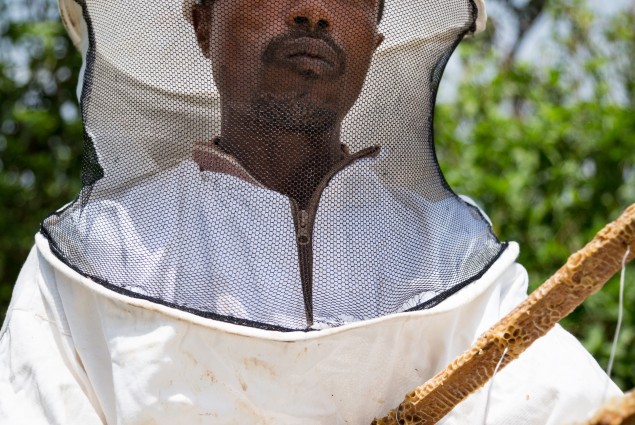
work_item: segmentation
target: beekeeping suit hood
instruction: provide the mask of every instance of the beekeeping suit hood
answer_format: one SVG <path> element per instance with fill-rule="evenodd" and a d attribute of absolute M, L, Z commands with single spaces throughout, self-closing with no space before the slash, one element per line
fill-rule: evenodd
<path fill-rule="evenodd" d="M 280 15 L 293 5 L 335 7 L 341 2 L 254 2 L 238 30 L 276 24 L 280 33 L 264 33 L 238 46 L 231 60 L 251 60 L 259 72 L 228 74 L 238 95 L 256 85 L 265 95 L 229 98 L 221 78 L 223 62 L 203 48 L 206 32 L 194 31 L 193 2 L 178 0 L 148 2 L 60 0 L 61 16 L 84 58 L 79 93 L 85 136 L 83 189 L 75 201 L 46 218 L 17 284 L 0 340 L 0 356 L 8 360 L 0 369 L 0 420 L 9 423 L 249 423 L 304 424 L 367 423 L 396 405 L 406 392 L 427 380 L 470 345 L 477 336 L 526 296 L 527 275 L 516 261 L 518 246 L 497 240 L 484 214 L 468 200 L 456 196 L 444 181 L 434 153 L 432 119 L 437 87 L 447 60 L 460 40 L 484 28 L 484 4 L 470 0 L 387 1 L 378 30 L 384 39 L 364 64 L 345 41 L 369 42 L 359 34 L 375 34 L 376 21 L 364 21 L 373 2 L 345 2 L 348 13 L 332 14 L 332 20 L 302 14 Z M 618 392 L 574 338 L 558 327 L 497 377 L 490 395 L 489 424 L 554 424 L 580 419 L 603 399 L 603 388 Z M 257 167 L 273 156 L 277 139 L 304 144 L 288 145 L 288 150 L 326 146 L 329 155 L 311 157 L 297 165 L 275 160 L 267 175 Z M 488 393 L 478 392 L 446 418 L 448 424 L 472 423 L 484 410 Z M 231 5 L 252 3 L 226 0 L 211 3 L 216 23 L 242 17 Z M 247 125 L 226 129 L 225 120 L 235 111 L 263 112 Z M 312 181 L 306 198 L 277 183 Z M 321 28 L 311 33 L 279 30 L 286 24 Z M 310 94 L 287 99 L 285 90 L 302 86 Z M 251 57 L 242 53 L 255 45 L 264 50 Z M 253 155 L 245 157 L 236 147 L 247 146 Z M 231 139 L 237 128 L 244 140 Z M 267 133 L 269 145 L 257 135 Z M 231 33 L 234 41 L 246 33 Z"/>
<path fill-rule="evenodd" d="M 153 8 L 145 4 L 85 2 L 83 8 L 70 0 L 61 2 L 61 16 L 85 59 L 79 91 L 85 132 L 84 188 L 78 202 L 46 219 L 43 229 L 61 260 L 85 275 L 133 295 L 233 322 L 248 322 L 258 327 L 296 329 L 336 325 L 408 310 L 429 308 L 479 277 L 504 250 L 479 210 L 463 202 L 447 187 L 436 160 L 432 135 L 432 109 L 442 71 L 458 40 L 483 28 L 485 16 L 483 4 L 472 0 L 405 2 L 387 2 L 378 25 L 379 3 L 331 4 L 310 1 L 274 4 L 234 3 L 249 8 L 237 11 L 227 2 L 209 2 L 211 28 L 194 35 L 193 2 L 170 1 Z M 211 50 L 202 49 L 201 39 L 222 31 Z M 283 151 L 300 150 L 301 161 L 274 149 L 278 138 Z M 297 20 L 313 13 L 324 28 Z M 308 64 L 296 59 L 306 53 Z M 274 166 L 257 168 L 267 160 Z"/>

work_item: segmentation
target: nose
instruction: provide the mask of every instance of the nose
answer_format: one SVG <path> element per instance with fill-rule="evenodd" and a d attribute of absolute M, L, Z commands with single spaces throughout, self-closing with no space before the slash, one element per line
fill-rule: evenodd
<path fill-rule="evenodd" d="M 331 13 L 327 8 L 325 4 L 325 0 L 300 0 L 295 1 L 289 12 L 287 23 L 291 28 L 301 28 L 311 30 L 326 30 L 331 24 L 332 20 Z"/>

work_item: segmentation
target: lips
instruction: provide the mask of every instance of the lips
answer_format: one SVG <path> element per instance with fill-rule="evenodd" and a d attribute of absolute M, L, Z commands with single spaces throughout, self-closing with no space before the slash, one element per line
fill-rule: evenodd
<path fill-rule="evenodd" d="M 278 45 L 274 54 L 276 63 L 308 77 L 315 78 L 339 75 L 342 71 L 343 63 L 338 54 L 327 42 L 319 38 L 307 37 L 297 37 L 299 38 L 288 39 Z"/>

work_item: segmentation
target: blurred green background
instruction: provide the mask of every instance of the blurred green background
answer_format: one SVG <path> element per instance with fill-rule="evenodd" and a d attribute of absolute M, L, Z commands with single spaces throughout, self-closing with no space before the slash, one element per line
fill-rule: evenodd
<path fill-rule="evenodd" d="M 473 197 L 492 218 L 496 234 L 502 239 L 520 242 L 520 261 L 528 270 L 534 288 L 564 264 L 569 254 L 583 246 L 602 227 L 635 200 L 635 36 L 635 4 L 631 1 L 602 2 L 600 6 L 580 0 L 489 0 L 490 18 L 486 32 L 461 44 L 446 73 L 435 118 L 437 152 L 448 182 L 457 192 Z M 60 23 L 56 4 L 53 0 L 0 1 L 0 319 L 4 316 L 15 280 L 32 244 L 42 218 L 75 198 L 80 188 L 82 137 L 75 88 L 81 61 Z M 588 300 L 562 323 L 579 338 L 602 366 L 606 365 L 617 320 L 619 280 L 614 277 L 603 290 Z M 635 387 L 635 266 L 627 267 L 624 324 L 618 345 L 614 379 L 623 390 Z"/>

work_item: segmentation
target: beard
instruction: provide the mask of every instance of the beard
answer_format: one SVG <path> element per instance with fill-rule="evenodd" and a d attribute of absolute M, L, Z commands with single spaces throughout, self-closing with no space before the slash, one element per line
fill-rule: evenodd
<path fill-rule="evenodd" d="M 261 94 L 252 99 L 252 113 L 255 115 L 256 121 L 273 129 L 278 129 L 282 131 L 299 133 L 307 136 L 318 137 L 330 134 L 336 129 L 338 113 L 332 109 L 325 108 L 305 100 L 299 99 L 278 99 L 270 94 Z"/>
<path fill-rule="evenodd" d="M 336 130 L 340 113 L 338 107 L 340 102 L 339 97 L 344 79 L 347 59 L 344 51 L 325 31 L 308 31 L 301 29 L 295 29 L 271 40 L 262 54 L 263 72 L 259 89 L 251 100 L 251 113 L 258 123 L 273 129 L 303 134 L 310 137 L 321 137 L 329 135 Z M 332 65 L 332 69 L 323 69 L 321 73 L 312 72 L 296 62 L 289 60 L 289 55 L 295 52 L 303 52 L 311 47 L 301 47 L 303 42 L 297 40 L 312 39 L 319 44 L 318 53 Z M 288 87 L 286 92 L 276 82 L 276 78 L 286 78 L 287 73 L 291 74 L 292 81 L 297 81 L 297 87 Z M 318 94 L 317 98 L 311 98 L 310 92 Z M 325 91 L 321 92 L 321 84 L 325 84 Z M 318 100 L 321 96 L 325 99 Z"/>

